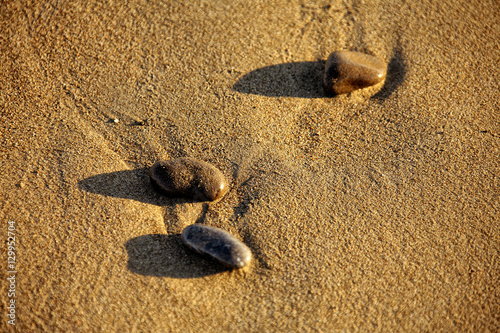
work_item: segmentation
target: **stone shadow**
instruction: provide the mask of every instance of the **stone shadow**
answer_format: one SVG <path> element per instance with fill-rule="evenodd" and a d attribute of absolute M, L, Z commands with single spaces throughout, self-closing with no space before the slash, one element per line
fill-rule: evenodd
<path fill-rule="evenodd" d="M 371 97 L 373 99 L 380 100 L 384 100 L 390 97 L 404 81 L 407 71 L 407 67 L 406 62 L 403 56 L 400 48 L 399 47 L 394 50 L 394 53 L 388 65 L 387 72 L 387 76 L 384 85 L 381 90 Z"/>
<path fill-rule="evenodd" d="M 127 267 L 131 272 L 145 276 L 164 277 L 178 278 L 182 279 L 191 278 L 197 278 L 221 273 L 231 270 L 212 259 L 203 257 L 187 249 L 182 243 L 181 236 L 177 234 L 173 235 L 150 234 L 133 238 L 126 242 L 125 246 L 128 254 L 128 260 Z"/>
<path fill-rule="evenodd" d="M 162 195 L 155 191 L 150 181 L 149 174 L 149 168 L 146 167 L 137 169 L 118 171 L 96 175 L 84 179 L 78 182 L 79 187 L 85 191 L 111 197 L 129 199 L 145 203 L 161 206 L 172 205 L 177 203 L 192 202 L 192 200 L 180 198 L 173 198 Z"/>
<path fill-rule="evenodd" d="M 246 74 L 237 81 L 233 86 L 233 90 L 237 91 L 241 93 L 267 96 L 272 97 L 288 97 L 311 98 L 325 98 L 330 97 L 325 94 L 322 85 L 322 80 L 325 63 L 322 59 L 317 61 L 298 62 L 279 64 L 265 67 L 254 70 Z"/>

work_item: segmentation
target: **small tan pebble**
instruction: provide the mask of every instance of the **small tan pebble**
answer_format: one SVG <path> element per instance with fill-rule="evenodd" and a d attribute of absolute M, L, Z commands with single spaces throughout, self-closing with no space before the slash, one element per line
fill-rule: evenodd
<path fill-rule="evenodd" d="M 198 224 L 194 224 L 185 228 L 182 233 L 182 240 L 187 247 L 199 253 L 210 257 L 231 268 L 242 268 L 250 264 L 252 257 L 251 250 L 242 242 L 226 231 L 218 228 Z"/>
<path fill-rule="evenodd" d="M 323 85 L 326 93 L 339 95 L 348 93 L 358 89 L 365 88 L 376 84 L 385 79 L 387 71 L 387 65 L 377 58 L 373 56 L 358 52 L 350 51 L 336 51 L 331 54 L 328 59 L 325 66 L 325 71 L 323 81 Z"/>
<path fill-rule="evenodd" d="M 221 171 L 211 164 L 192 158 L 179 158 L 166 161 L 156 162 L 150 169 L 150 178 L 153 185 L 159 192 L 171 196 L 186 197 L 201 201 L 216 201 L 221 199 L 227 192 L 229 187 L 225 178 Z"/>

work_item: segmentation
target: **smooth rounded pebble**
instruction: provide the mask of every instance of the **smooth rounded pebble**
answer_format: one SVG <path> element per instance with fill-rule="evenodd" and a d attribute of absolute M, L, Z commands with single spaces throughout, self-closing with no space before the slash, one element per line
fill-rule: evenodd
<path fill-rule="evenodd" d="M 325 71 L 323 79 L 323 85 L 326 93 L 331 94 L 345 94 L 355 90 L 365 88 L 376 84 L 385 79 L 387 71 L 387 65 L 373 56 L 358 52 L 350 51 L 336 51 L 331 54 L 328 59 L 325 66 Z"/>
<path fill-rule="evenodd" d="M 176 196 L 192 198 L 201 201 L 214 201 L 219 200 L 225 195 L 228 190 L 228 184 L 222 172 L 214 166 L 205 162 L 191 158 L 178 158 L 165 161 L 156 162 L 150 169 L 150 178 L 153 185 L 159 192 L 171 196 Z"/>
<path fill-rule="evenodd" d="M 242 242 L 229 233 L 221 229 L 204 225 L 194 224 L 185 228 L 182 233 L 182 239 L 185 245 L 191 249 L 199 253 L 213 258 L 228 267 L 233 268 L 242 268 L 250 264 L 252 257 L 251 250 Z"/>

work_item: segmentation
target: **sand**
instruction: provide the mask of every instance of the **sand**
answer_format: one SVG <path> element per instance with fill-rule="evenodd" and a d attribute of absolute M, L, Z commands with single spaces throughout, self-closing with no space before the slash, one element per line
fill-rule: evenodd
<path fill-rule="evenodd" d="M 0 331 L 35 332 L 482 332 L 500 331 L 500 4 L 496 1 L 418 1 L 396 2 L 387 0 L 305 1 L 47 1 L 43 2 L 11 0 L 0 5 L 0 168 L 0 220 L 5 244 L 9 220 L 16 224 L 16 297 L 8 297 L 7 243 L 1 252 Z M 152 190 L 146 171 L 154 162 L 177 157 L 193 157 L 216 165 L 229 179 L 232 189 L 219 203 L 209 204 L 162 197 Z M 322 66 L 333 50 L 353 50 L 375 55 L 390 66 L 384 85 L 326 99 L 321 89 Z M 179 237 L 184 227 L 195 222 L 226 229 L 253 249 L 254 262 L 248 269 L 230 271 L 185 249 Z M 7 307 L 15 298 L 15 327 L 7 323 Z"/>

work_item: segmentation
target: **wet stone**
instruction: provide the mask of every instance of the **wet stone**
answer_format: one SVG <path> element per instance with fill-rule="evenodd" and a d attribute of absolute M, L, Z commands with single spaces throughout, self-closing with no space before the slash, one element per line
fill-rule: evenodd
<path fill-rule="evenodd" d="M 358 52 L 350 51 L 336 51 L 331 54 L 327 60 L 325 67 L 325 71 L 323 79 L 323 86 L 327 94 L 345 94 L 360 89 L 372 86 L 384 80 L 386 76 L 387 70 L 387 65 L 377 58 L 373 56 Z"/>
<path fill-rule="evenodd" d="M 194 224 L 185 228 L 182 233 L 182 240 L 187 247 L 202 255 L 208 256 L 231 268 L 242 268 L 250 264 L 252 257 L 251 250 L 242 242 L 229 233 L 221 229 L 204 225 Z"/>
<path fill-rule="evenodd" d="M 211 164 L 191 158 L 179 158 L 166 161 L 156 162 L 150 169 L 150 178 L 154 188 L 163 194 L 170 196 L 191 198 L 198 201 L 216 201 L 221 199 L 226 193 L 228 189 L 227 181 L 221 171 Z"/>

